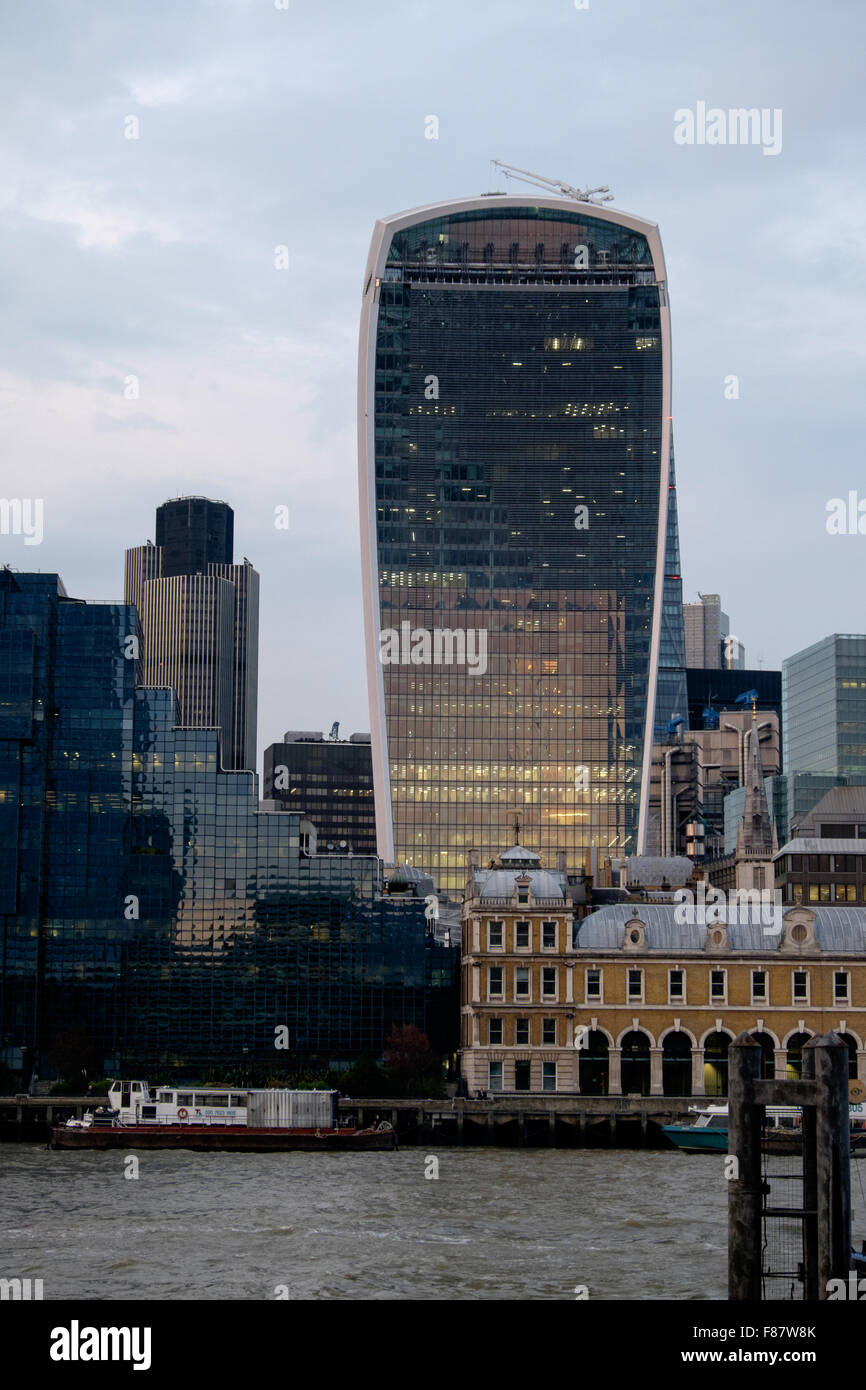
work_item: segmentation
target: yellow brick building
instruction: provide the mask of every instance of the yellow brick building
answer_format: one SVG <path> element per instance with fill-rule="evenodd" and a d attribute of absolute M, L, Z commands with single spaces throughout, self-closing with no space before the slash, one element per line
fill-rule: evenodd
<path fill-rule="evenodd" d="M 473 869 L 464 900 L 463 935 L 461 1070 L 470 1095 L 480 1092 L 709 1096 L 727 1094 L 727 1045 L 742 1031 L 750 1032 L 763 1048 L 765 1077 L 798 1076 L 802 1046 L 812 1036 L 834 1029 L 848 1042 L 852 1074 L 866 1078 L 866 909 L 796 906 L 785 911 L 778 935 L 768 933 L 764 920 L 740 921 L 752 912 L 742 907 L 730 923 L 682 924 L 674 904 L 613 904 L 575 922 L 564 872 L 543 870 L 537 855 L 517 845 L 488 870 Z"/>

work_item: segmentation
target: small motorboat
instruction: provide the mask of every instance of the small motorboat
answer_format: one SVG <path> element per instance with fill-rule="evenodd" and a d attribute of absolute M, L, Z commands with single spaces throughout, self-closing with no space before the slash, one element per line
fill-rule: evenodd
<path fill-rule="evenodd" d="M 662 1126 L 662 1130 L 676 1147 L 687 1153 L 719 1152 L 728 1153 L 728 1103 L 689 1108 L 697 1116 L 691 1123 Z M 766 1106 L 762 1146 L 765 1152 L 773 1154 L 796 1153 L 802 1150 L 802 1109 L 795 1106 Z M 866 1157 L 866 1105 L 851 1103 L 849 1107 L 850 1149 L 851 1157 Z"/>

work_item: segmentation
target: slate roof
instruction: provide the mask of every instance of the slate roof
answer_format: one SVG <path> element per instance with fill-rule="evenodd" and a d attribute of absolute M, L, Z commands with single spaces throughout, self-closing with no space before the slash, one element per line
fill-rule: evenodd
<path fill-rule="evenodd" d="M 565 900 L 565 882 L 564 875 L 547 870 L 494 869 L 488 871 L 476 872 L 475 881 L 476 889 L 482 899 L 497 898 L 511 898 L 515 890 L 515 880 L 519 877 L 528 877 L 530 881 L 531 896 L 536 898 Z"/>
<path fill-rule="evenodd" d="M 676 905 L 637 904 L 637 918 L 633 914 L 633 904 L 605 906 L 579 921 L 577 944 L 579 950 L 604 949 L 621 949 L 626 926 L 635 920 L 644 923 L 647 948 L 651 951 L 704 951 L 707 926 L 675 922 Z M 809 905 L 808 911 L 814 914 L 815 937 L 822 950 L 829 952 L 866 955 L 866 908 Z M 782 937 L 765 934 L 762 923 L 736 923 L 727 925 L 728 950 L 749 952 L 777 950 Z M 785 907 L 783 915 L 798 909 Z"/>
<path fill-rule="evenodd" d="M 827 791 L 806 816 L 801 817 L 802 824 L 810 828 L 827 816 L 844 816 L 848 819 L 866 818 L 866 787 L 858 786 L 835 787 Z"/>
<path fill-rule="evenodd" d="M 836 839 L 798 838 L 788 842 L 773 856 L 774 861 L 784 854 L 804 853 L 809 854 L 866 854 L 866 838 L 858 839 Z"/>
<path fill-rule="evenodd" d="M 663 881 L 675 886 L 684 885 L 692 879 L 694 871 L 694 862 L 686 856 L 668 857 L 645 855 L 629 857 L 625 862 L 623 881 L 628 884 L 635 883 L 660 885 Z"/>

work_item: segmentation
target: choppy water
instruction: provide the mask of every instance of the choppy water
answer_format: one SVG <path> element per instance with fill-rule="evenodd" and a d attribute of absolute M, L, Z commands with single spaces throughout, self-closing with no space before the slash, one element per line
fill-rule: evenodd
<path fill-rule="evenodd" d="M 382 1154 L 200 1154 L 167 1151 L 139 1154 L 139 1179 L 125 1179 L 122 1153 L 50 1152 L 41 1146 L 6 1144 L 0 1146 L 0 1277 L 43 1278 L 45 1299 L 273 1299 L 282 1284 L 293 1299 L 573 1299 L 576 1285 L 587 1285 L 591 1299 L 724 1299 L 726 1295 L 726 1189 L 722 1156 L 661 1152 L 440 1149 L 438 1180 L 424 1178 L 427 1154 L 422 1148 Z M 856 1236 L 866 1235 L 866 1214 L 857 1176 L 852 1174 Z"/>

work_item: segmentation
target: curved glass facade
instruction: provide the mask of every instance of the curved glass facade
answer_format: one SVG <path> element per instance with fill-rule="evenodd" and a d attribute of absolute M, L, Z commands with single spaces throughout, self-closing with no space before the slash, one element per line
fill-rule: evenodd
<path fill-rule="evenodd" d="M 621 855 L 638 848 L 641 777 L 663 608 L 656 574 L 664 529 L 671 575 L 679 575 L 675 515 L 667 532 L 669 426 L 665 407 L 667 326 L 664 274 L 655 228 L 592 206 L 553 200 L 550 207 L 510 198 L 427 209 L 379 224 L 371 255 L 362 330 L 361 469 L 362 525 L 369 528 L 365 557 L 373 732 L 381 852 L 427 869 L 445 891 L 463 888 L 467 850 L 498 853 L 519 812 L 525 838 L 548 857 L 563 849 L 573 864 L 590 844 Z M 673 670 L 677 661 L 675 630 L 664 660 Z"/>

